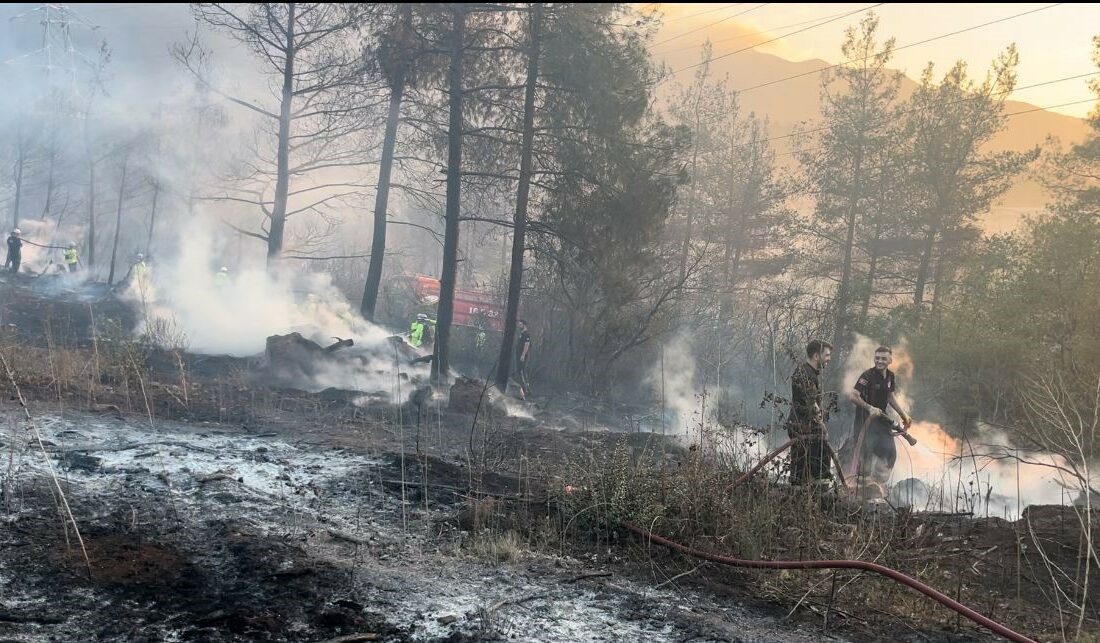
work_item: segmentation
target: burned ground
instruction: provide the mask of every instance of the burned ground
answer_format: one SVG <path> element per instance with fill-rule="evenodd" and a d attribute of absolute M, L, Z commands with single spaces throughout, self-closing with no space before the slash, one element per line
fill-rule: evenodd
<path fill-rule="evenodd" d="M 200 356 L 139 346 L 87 346 L 85 342 L 31 344 L 7 335 L 1 347 L 43 439 L 44 455 L 6 380 L 3 410 L 4 528 L 0 535 L 0 640 L 345 640 L 819 640 L 825 635 L 855 640 L 987 640 L 990 636 L 904 589 L 853 573 L 783 574 L 746 572 L 705 564 L 649 546 L 614 524 L 616 516 L 585 500 L 590 478 L 600 476 L 629 497 L 664 484 L 662 532 L 718 553 L 754 554 L 752 539 L 715 539 L 700 518 L 707 487 L 689 476 L 700 455 L 667 438 L 637 431 L 621 411 L 562 399 L 547 410 L 478 395 L 479 404 L 448 404 L 443 390 L 421 403 L 394 405 L 383 397 L 333 389 L 312 393 L 257 382 L 257 360 Z M 1062 618 L 1047 605 L 1061 597 L 1049 594 L 1049 568 L 1072 569 L 1081 562 L 1081 534 L 1073 508 L 1031 507 L 1021 522 L 878 511 L 870 520 L 856 507 L 834 512 L 818 536 L 823 551 L 850 555 L 852 535 L 867 524 L 895 539 L 896 549 L 865 554 L 939 583 L 942 590 L 1022 631 L 1055 638 Z M 784 487 L 756 482 L 733 494 L 751 506 L 791 507 Z M 54 466 L 84 541 L 90 566 L 54 491 L 46 459 Z M 776 538 L 755 556 L 810 557 L 822 552 L 787 548 L 785 538 Z M 621 465 L 650 477 L 633 481 L 614 470 Z M 674 497 L 683 491 L 693 504 L 679 507 Z M 727 485 L 734 472 L 715 473 Z M 748 525 L 766 535 L 768 523 Z M 563 495 L 566 484 L 583 490 Z"/>
<path fill-rule="evenodd" d="M 89 571 L 76 536 L 59 518 L 41 457 L 31 444 L 8 442 L 4 450 L 19 453 L 13 494 L 7 495 L 5 543 L 0 558 L 7 589 L 0 618 L 0 635 L 13 640 L 262 640 L 315 641 L 360 634 L 367 640 L 493 640 L 539 631 L 556 640 L 679 640 L 685 638 L 813 640 L 812 630 L 781 628 L 769 611 L 721 604 L 704 593 L 682 596 L 652 586 L 619 555 L 584 558 L 503 548 L 489 557 L 473 535 L 492 539 L 483 528 L 488 515 L 470 517 L 469 471 L 457 462 L 408 454 L 402 469 L 400 453 L 369 457 L 352 449 L 290 444 L 276 435 L 247 433 L 219 425 L 164 421 L 151 428 L 140 420 L 71 414 L 67 419 L 45 414 L 36 419 L 76 517 L 91 564 Z M 488 473 L 482 477 L 482 502 L 515 497 L 523 482 L 507 475 Z M 75 451 L 83 459 L 58 457 Z M 502 503 L 486 512 L 505 512 Z"/>

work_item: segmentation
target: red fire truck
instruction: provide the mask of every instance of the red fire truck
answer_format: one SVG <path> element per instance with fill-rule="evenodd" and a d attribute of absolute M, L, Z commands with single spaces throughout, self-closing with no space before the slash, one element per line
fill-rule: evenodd
<path fill-rule="evenodd" d="M 424 308 L 430 307 L 430 311 L 434 317 L 434 306 L 438 302 L 440 290 L 440 280 L 422 275 L 401 275 L 390 280 L 388 286 L 391 309 L 402 320 L 411 319 L 418 312 L 430 312 Z M 476 290 L 456 288 L 454 298 L 453 325 L 459 326 L 476 327 L 480 326 L 485 330 L 502 331 L 503 327 L 504 310 L 493 294 Z"/>

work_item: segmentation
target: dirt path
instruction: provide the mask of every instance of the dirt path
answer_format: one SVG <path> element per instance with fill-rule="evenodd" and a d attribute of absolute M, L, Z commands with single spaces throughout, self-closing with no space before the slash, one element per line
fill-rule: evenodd
<path fill-rule="evenodd" d="M 156 426 L 89 415 L 41 416 L 37 421 L 76 517 L 93 565 L 91 582 L 73 532 L 62 528 L 43 457 L 16 416 L 5 417 L 2 451 L 7 480 L 0 545 L 0 639 L 26 641 L 126 640 L 131 641 L 323 641 L 358 634 L 365 640 L 406 641 L 525 640 L 551 641 L 821 640 L 822 632 L 780 622 L 774 615 L 667 582 L 662 586 L 627 569 L 543 554 L 510 552 L 508 563 L 472 555 L 455 520 L 460 504 L 451 492 L 417 493 L 388 482 L 401 471 L 392 454 L 369 458 L 346 449 L 291 443 L 281 436 L 254 434 L 223 425 L 158 422 Z"/>

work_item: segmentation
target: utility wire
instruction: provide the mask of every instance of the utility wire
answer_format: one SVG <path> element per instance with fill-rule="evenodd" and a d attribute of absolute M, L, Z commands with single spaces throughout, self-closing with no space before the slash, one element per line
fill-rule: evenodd
<path fill-rule="evenodd" d="M 770 33 L 776 30 L 805 25 L 834 17 L 843 15 L 848 12 L 839 12 L 830 15 L 820 16 L 814 18 L 793 23 L 775 26 L 749 33 L 722 39 L 711 41 L 713 45 L 716 44 L 738 40 L 742 40 L 749 37 Z M 655 53 L 663 55 L 684 51 L 698 49 L 700 45 L 692 45 Z"/>
<path fill-rule="evenodd" d="M 1098 75 L 1100 70 L 1087 73 L 1079 74 L 1041 82 L 992 93 L 990 97 L 1010 94 L 1015 92 L 1072 80 L 1076 80 Z M 739 144 L 733 147 L 741 147 L 769 142 L 822 131 L 829 129 L 828 125 L 811 129 L 768 138 L 748 143 Z M 945 107 L 984 97 L 984 95 L 980 95 L 961 99 L 940 105 Z M 926 108 L 917 108 L 898 112 L 898 117 L 914 113 Z M 1056 105 L 1052 107 L 1061 107 L 1065 105 Z"/>
<path fill-rule="evenodd" d="M 764 7 L 772 3 L 763 3 L 758 5 L 702 26 L 671 37 L 655 43 L 653 46 L 657 46 L 668 42 L 709 28 L 713 26 Z"/>
<path fill-rule="evenodd" d="M 1031 108 L 1003 114 L 992 118 L 1002 117 L 1007 118 L 1042 111 L 1046 111 L 1063 107 L 1073 106 L 1097 101 L 1096 96 L 1091 98 L 1051 105 Z M 799 151 L 791 151 L 780 154 L 775 154 L 776 158 L 783 156 L 791 156 L 797 154 Z M 822 145 L 806 151 L 820 151 L 826 148 Z M 869 171 L 886 167 L 886 163 L 881 166 L 868 168 Z M 948 125 L 943 125 L 935 129 L 942 129 Z M 797 194 L 800 192 L 794 192 L 793 194 Z"/>
<path fill-rule="evenodd" d="M 1055 3 L 1046 6 L 997 19 L 948 33 L 893 48 L 891 53 L 964 33 L 1052 8 L 1066 3 Z M 843 66 L 853 62 L 863 62 L 880 54 L 872 54 L 859 59 L 853 59 L 814 70 L 735 90 L 739 92 L 745 92 L 773 85 L 798 78 L 816 74 Z"/>
<path fill-rule="evenodd" d="M 683 16 L 672 18 L 664 21 L 665 24 L 695 17 L 740 6 L 746 3 L 734 3 L 731 4 L 699 12 Z"/>
<path fill-rule="evenodd" d="M 686 66 L 671 72 L 660 81 L 660 82 L 681 72 L 688 70 L 753 49 L 760 46 L 771 43 L 796 34 L 805 32 L 810 30 L 830 23 L 845 17 L 854 15 L 882 6 L 887 3 L 877 3 L 863 8 L 845 13 L 801 29 L 790 32 L 784 34 L 762 42 L 714 57 L 707 61 Z"/>

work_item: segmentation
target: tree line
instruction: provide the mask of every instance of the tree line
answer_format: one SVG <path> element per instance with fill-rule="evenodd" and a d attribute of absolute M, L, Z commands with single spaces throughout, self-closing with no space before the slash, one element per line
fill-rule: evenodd
<path fill-rule="evenodd" d="M 952 412 L 1006 423 L 1027 420 L 1027 382 L 1074 372 L 1073 396 L 1079 400 L 1098 351 L 1095 164 L 1100 117 L 1093 115 L 1089 140 L 1069 150 L 992 151 L 989 143 L 1010 117 L 1004 103 L 1016 85 L 1017 52 L 1012 45 L 979 74 L 960 62 L 943 71 L 927 65 L 910 95 L 901 96 L 901 75 L 890 68 L 895 42 L 882 36 L 874 14 L 849 28 L 839 50 L 843 63 L 821 74 L 821 116 L 790 135 L 791 152 L 778 151 L 767 117 L 743 109 L 729 79 L 715 76 L 708 44 L 691 79 L 670 77 L 647 52 L 659 19 L 625 4 L 535 3 L 373 4 L 261 3 L 191 5 L 196 24 L 249 52 L 248 82 L 231 82 L 216 53 L 198 35 L 171 48 L 187 92 L 140 119 L 108 125 L 106 74 L 96 73 L 77 94 L 46 93 L 8 122 L 4 140 L 10 179 L 4 193 L 15 226 L 29 217 L 81 223 L 87 263 L 97 270 L 110 248 L 106 279 L 112 280 L 119 247 L 151 247 L 158 227 L 187 221 L 198 205 L 222 209 L 228 231 L 262 247 L 272 270 L 297 259 L 341 274 L 366 319 L 376 320 L 384 277 L 402 266 L 395 225 L 429 238 L 441 285 L 433 376 L 445 377 L 451 369 L 454 290 L 476 278 L 495 283 L 506 315 L 491 379 L 506 389 L 519 314 L 539 320 L 540 376 L 547 384 L 600 396 L 628 394 L 658 359 L 661 343 L 682 332 L 712 385 L 740 388 L 743 395 L 777 389 L 787 354 L 811 335 L 831 338 L 844 358 L 857 332 L 887 343 L 905 337 L 920 354 L 920 377 L 937 384 L 936 400 Z M 1038 173 L 1053 196 L 1050 206 L 1009 235 L 986 235 L 980 221 L 992 203 L 1027 172 Z M 336 233 L 351 214 L 366 222 L 361 239 Z M 245 144 L 229 152 L 210 149 L 234 131 Z M 109 67 L 106 47 L 98 68 Z"/>

